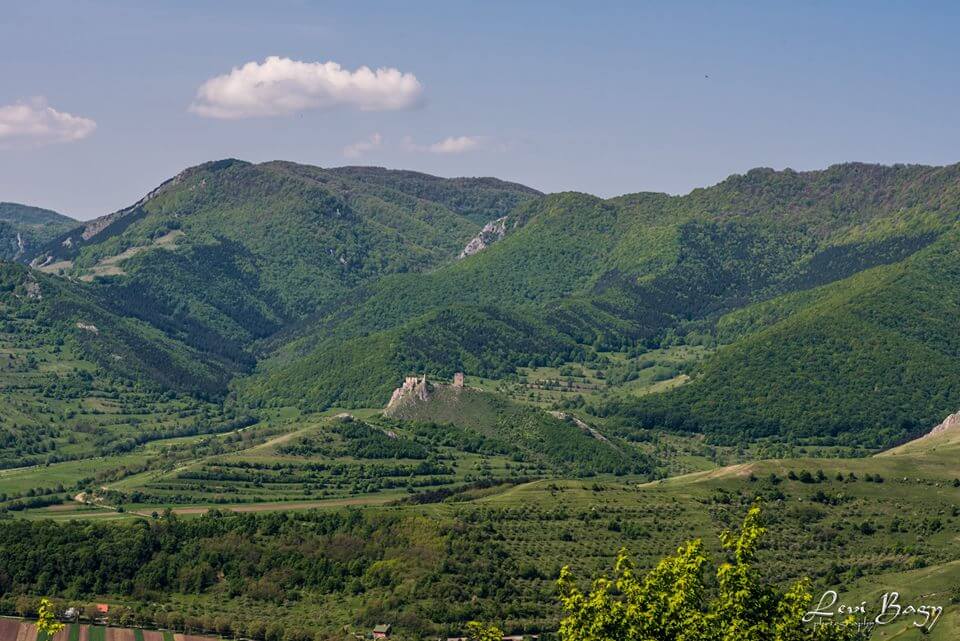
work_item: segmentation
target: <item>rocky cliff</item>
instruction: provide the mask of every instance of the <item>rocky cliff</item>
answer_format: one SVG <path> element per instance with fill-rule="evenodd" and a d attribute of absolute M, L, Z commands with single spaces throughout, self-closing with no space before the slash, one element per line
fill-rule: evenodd
<path fill-rule="evenodd" d="M 479 234 L 469 241 L 469 242 L 459 254 L 460 259 L 476 254 L 495 242 L 503 238 L 506 233 L 508 216 L 503 216 L 485 225 Z"/>

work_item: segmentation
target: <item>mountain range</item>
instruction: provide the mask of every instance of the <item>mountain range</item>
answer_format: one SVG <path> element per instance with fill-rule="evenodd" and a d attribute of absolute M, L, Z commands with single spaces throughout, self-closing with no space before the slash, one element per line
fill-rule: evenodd
<path fill-rule="evenodd" d="M 370 167 L 326 169 L 289 163 L 222 160 L 184 170 L 133 205 L 85 223 L 26 206 L 0 205 L 0 245 L 4 252 L 2 310 L 30 331 L 70 343 L 102 373 L 158 392 L 171 391 L 243 413 L 290 407 L 303 411 L 384 406 L 404 375 L 419 371 L 444 380 L 459 371 L 490 382 L 515 380 L 536 368 L 573 366 L 605 359 L 614 364 L 673 346 L 707 346 L 707 353 L 668 389 L 641 394 L 600 394 L 570 402 L 626 439 L 654 430 L 703 435 L 716 444 L 745 439 L 883 447 L 917 435 L 960 406 L 960 376 L 950 364 L 960 352 L 958 238 L 960 166 L 841 164 L 819 171 L 755 169 L 685 195 L 638 193 L 607 199 L 574 192 L 551 194 L 492 178 L 450 179 Z"/>

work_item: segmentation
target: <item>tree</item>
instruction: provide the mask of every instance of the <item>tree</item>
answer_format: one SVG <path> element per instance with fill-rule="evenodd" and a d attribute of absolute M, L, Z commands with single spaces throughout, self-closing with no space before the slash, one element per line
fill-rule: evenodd
<path fill-rule="evenodd" d="M 855 638 L 855 626 L 815 626 L 802 620 L 812 601 L 807 580 L 800 580 L 784 593 L 764 583 L 753 565 L 758 543 L 766 530 L 760 524 L 760 508 L 755 504 L 748 512 L 739 533 L 723 532 L 721 542 L 730 558 L 716 568 L 716 590 L 707 591 L 704 573 L 710 562 L 701 540 L 693 540 L 680 547 L 675 555 L 666 557 L 645 576 L 639 575 L 626 551 L 621 549 L 617 559 L 613 578 L 602 577 L 595 580 L 589 593 L 580 592 L 567 566 L 562 569 L 559 581 L 562 606 L 566 614 L 560 624 L 559 637 L 561 641 L 838 641 Z"/>
<path fill-rule="evenodd" d="M 51 600 L 47 598 L 42 598 L 39 603 L 37 629 L 38 633 L 45 633 L 47 638 L 51 638 L 57 633 L 65 627 L 64 624 L 57 620 Z"/>
<path fill-rule="evenodd" d="M 468 641 L 501 641 L 503 637 L 503 632 L 493 624 L 489 625 L 475 621 L 469 621 L 466 626 L 466 637 Z"/>

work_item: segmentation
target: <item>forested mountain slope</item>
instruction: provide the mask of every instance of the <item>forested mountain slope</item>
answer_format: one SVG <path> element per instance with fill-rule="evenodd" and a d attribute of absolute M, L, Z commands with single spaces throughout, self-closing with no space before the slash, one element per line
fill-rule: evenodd
<path fill-rule="evenodd" d="M 744 336 L 718 353 L 689 384 L 677 390 L 605 409 L 640 425 L 707 433 L 720 442 L 775 435 L 806 438 L 819 437 L 825 442 L 853 441 L 874 446 L 887 445 L 924 431 L 960 406 L 960 377 L 956 365 L 960 353 L 960 229 L 954 228 L 933 244 L 897 264 L 875 268 L 812 292 L 778 298 L 731 315 L 725 324 Z"/>
<path fill-rule="evenodd" d="M 154 327 L 137 319 L 116 314 L 113 301 L 105 299 L 103 293 L 93 287 L 38 273 L 16 263 L 0 262 L 0 322 L 4 333 L 15 339 L 47 346 L 61 346 L 68 343 L 86 360 L 117 376 L 165 390 L 190 391 L 212 396 L 222 395 L 227 381 L 241 368 L 241 364 L 213 357 L 172 339 Z M 12 350 L 6 357 L 16 361 L 20 350 Z"/>
<path fill-rule="evenodd" d="M 15 259 L 31 251 L 77 224 L 75 220 L 50 210 L 9 202 L 0 202 L 0 259 L 7 260 Z"/>
<path fill-rule="evenodd" d="M 415 177 L 428 185 L 423 196 L 411 195 L 389 185 L 403 180 L 384 170 L 375 173 L 379 180 L 353 180 L 350 171 L 332 171 L 280 162 L 257 165 L 227 159 L 192 168 L 167 181 L 135 205 L 70 230 L 26 258 L 39 269 L 87 281 L 122 314 L 150 323 L 167 335 L 217 359 L 250 362 L 249 349 L 253 340 L 264 338 L 384 274 L 419 271 L 453 259 L 481 226 L 470 219 L 538 196 L 536 191 L 493 180 L 459 180 L 446 184 L 443 179 Z M 435 192 L 440 200 L 434 202 L 426 197 Z"/>
<path fill-rule="evenodd" d="M 960 211 L 960 167 L 878 166 L 849 164 L 818 172 L 756 170 L 681 197 L 639 193 L 606 201 L 576 193 L 557 194 L 523 204 L 510 215 L 523 226 L 493 246 L 458 263 L 441 266 L 425 274 L 393 274 L 356 291 L 262 365 L 260 373 L 241 386 L 241 395 L 256 404 L 293 402 L 316 409 L 339 402 L 374 404 L 383 403 L 393 383 L 404 371 L 427 370 L 447 377 L 457 370 L 488 376 L 501 376 L 517 366 L 574 359 L 589 349 L 615 349 L 657 344 L 667 335 L 715 331 L 716 320 L 730 311 L 791 292 L 800 292 L 848 277 L 863 270 L 900 261 L 932 243 L 950 228 Z M 311 381 L 305 395 L 296 381 Z"/>

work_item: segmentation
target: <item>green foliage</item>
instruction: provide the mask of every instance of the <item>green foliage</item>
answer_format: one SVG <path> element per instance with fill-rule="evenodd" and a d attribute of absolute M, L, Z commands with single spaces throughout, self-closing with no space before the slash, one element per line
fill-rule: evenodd
<path fill-rule="evenodd" d="M 228 159 L 185 170 L 139 203 L 98 222 L 99 232 L 84 239 L 77 229 L 20 258 L 70 262 L 66 272 L 95 282 L 55 285 L 57 305 L 24 300 L 22 284 L 9 309 L 36 315 L 38 326 L 76 344 L 88 360 L 122 379 L 222 399 L 230 383 L 257 368 L 253 377 L 233 383 L 238 401 L 255 409 L 294 405 L 306 410 L 381 405 L 404 374 L 417 370 L 448 378 L 455 370 L 502 380 L 522 366 L 559 365 L 609 351 L 634 351 L 673 345 L 736 342 L 703 367 L 692 384 L 665 397 L 596 410 L 652 426 L 706 432 L 715 440 L 769 436 L 837 441 L 855 434 L 861 443 L 888 444 L 914 432 L 958 402 L 952 377 L 934 375 L 953 355 L 950 321 L 930 322 L 931 299 L 951 300 L 951 274 L 912 258 L 941 251 L 960 199 L 957 167 L 840 165 L 818 172 L 755 170 L 682 197 L 640 193 L 607 200 L 573 192 L 543 196 L 522 186 L 489 179 L 446 179 L 374 168 L 324 169 L 280 162 L 259 165 Z M 454 258 L 483 222 L 507 216 L 507 236 L 473 257 Z M 897 290 L 898 269 L 916 269 L 909 289 Z M 628 369 L 609 379 L 619 386 L 640 375 Z M 95 325 L 100 333 L 78 329 L 76 322 Z M 878 298 L 876 274 L 886 274 Z M 687 370 L 658 372 L 664 378 Z"/>
<path fill-rule="evenodd" d="M 416 459 L 421 460 L 427 458 L 430 450 L 418 442 L 397 436 L 358 421 L 344 421 L 334 426 L 331 431 L 343 437 L 342 443 L 332 444 L 317 437 L 308 436 L 278 448 L 278 453 L 289 455 L 310 457 L 319 455 L 334 458 L 342 456 L 350 456 L 363 459 Z"/>
<path fill-rule="evenodd" d="M 346 340 L 328 339 L 307 355 L 290 361 L 282 357 L 267 362 L 262 374 L 242 382 L 239 389 L 242 400 L 257 406 L 297 405 L 309 410 L 322 410 L 333 405 L 362 407 L 384 405 L 405 373 L 423 372 L 449 379 L 455 371 L 465 371 L 493 377 L 505 375 L 521 364 L 561 361 L 582 356 L 583 350 L 568 338 L 556 333 L 532 316 L 499 308 L 457 305 L 423 315 L 393 330 Z"/>
<path fill-rule="evenodd" d="M 799 581 L 783 592 L 763 582 L 754 566 L 758 543 L 766 529 L 760 525 L 760 508 L 756 505 L 748 511 L 739 534 L 724 532 L 720 540 L 730 558 L 715 569 L 716 591 L 709 591 L 704 576 L 709 560 L 699 539 L 680 546 L 675 555 L 665 558 L 645 576 L 640 575 L 624 549 L 617 557 L 614 579 L 601 578 L 594 581 L 590 592 L 585 594 L 576 585 L 567 567 L 562 570 L 558 584 L 565 613 L 559 631 L 560 641 L 616 641 L 620 640 L 683 641 L 799 641 L 803 639 L 834 640 L 853 639 L 856 632 L 854 626 L 815 627 L 803 620 L 812 600 L 807 581 Z"/>
<path fill-rule="evenodd" d="M 390 417 L 414 422 L 451 425 L 462 431 L 458 440 L 463 443 L 478 442 L 480 447 L 494 447 L 513 456 L 515 460 L 537 462 L 565 474 L 588 475 L 600 473 L 649 473 L 652 468 L 648 458 L 626 444 L 602 439 L 584 430 L 570 418 L 559 418 L 539 409 L 508 401 L 493 394 L 470 389 L 459 389 L 443 386 L 434 389 L 427 401 L 410 400 L 390 409 Z"/>
<path fill-rule="evenodd" d="M 495 626 L 475 621 L 469 621 L 466 626 L 465 635 L 468 641 L 501 641 L 504 635 L 502 631 Z"/>
<path fill-rule="evenodd" d="M 290 402 L 301 379 L 324 376 L 323 384 L 294 397 L 302 407 L 317 408 L 344 403 L 381 404 L 392 385 L 366 385 L 350 378 L 348 362 L 362 361 L 367 380 L 397 379 L 411 369 L 420 368 L 445 376 L 459 368 L 470 374 L 504 377 L 521 364 L 547 364 L 561 351 L 572 361 L 591 351 L 628 350 L 681 343 L 712 345 L 716 322 L 729 312 L 794 292 L 793 309 L 803 309 L 820 299 L 802 293 L 872 268 L 901 261 L 931 244 L 953 224 L 951 210 L 960 200 L 954 185 L 958 168 L 884 167 L 845 165 L 803 174 L 757 170 L 678 199 L 643 193 L 604 201 L 584 194 L 562 193 L 522 203 L 508 215 L 509 235 L 475 256 L 422 273 L 388 274 L 318 313 L 315 325 L 297 330 L 292 340 L 263 365 L 256 381 L 243 388 L 253 403 Z M 765 307 L 763 315 L 722 323 L 722 338 L 732 341 L 786 315 L 777 308 Z M 484 341 L 472 341 L 477 326 L 485 327 Z M 376 346 L 366 353 L 353 340 Z M 363 385 L 336 385 L 337 379 Z M 753 431 L 777 431 L 767 425 Z M 408 347 L 416 354 L 397 354 Z"/>
<path fill-rule="evenodd" d="M 25 267 L 11 263 L 0 263 L 0 318 L 5 322 L 0 327 L 13 341 L 22 342 L 44 337 L 51 342 L 75 347 L 82 356 L 104 370 L 129 380 L 151 385 L 156 389 L 187 391 L 211 397 L 222 395 L 228 379 L 243 365 L 193 347 L 167 335 L 144 321 L 118 313 L 113 301 L 92 287 L 31 271 Z"/>
<path fill-rule="evenodd" d="M 537 191 L 525 186 L 492 178 L 461 178 L 445 179 L 417 172 L 388 170 L 376 167 L 345 167 L 327 170 L 330 174 L 347 177 L 366 186 L 379 185 L 386 189 L 396 190 L 414 198 L 438 203 L 481 225 L 497 218 L 514 209 L 517 205 L 540 195 Z"/>
<path fill-rule="evenodd" d="M 57 619 L 52 601 L 47 598 L 42 598 L 38 607 L 38 613 L 37 630 L 39 634 L 44 634 L 51 638 L 66 626 Z"/>

